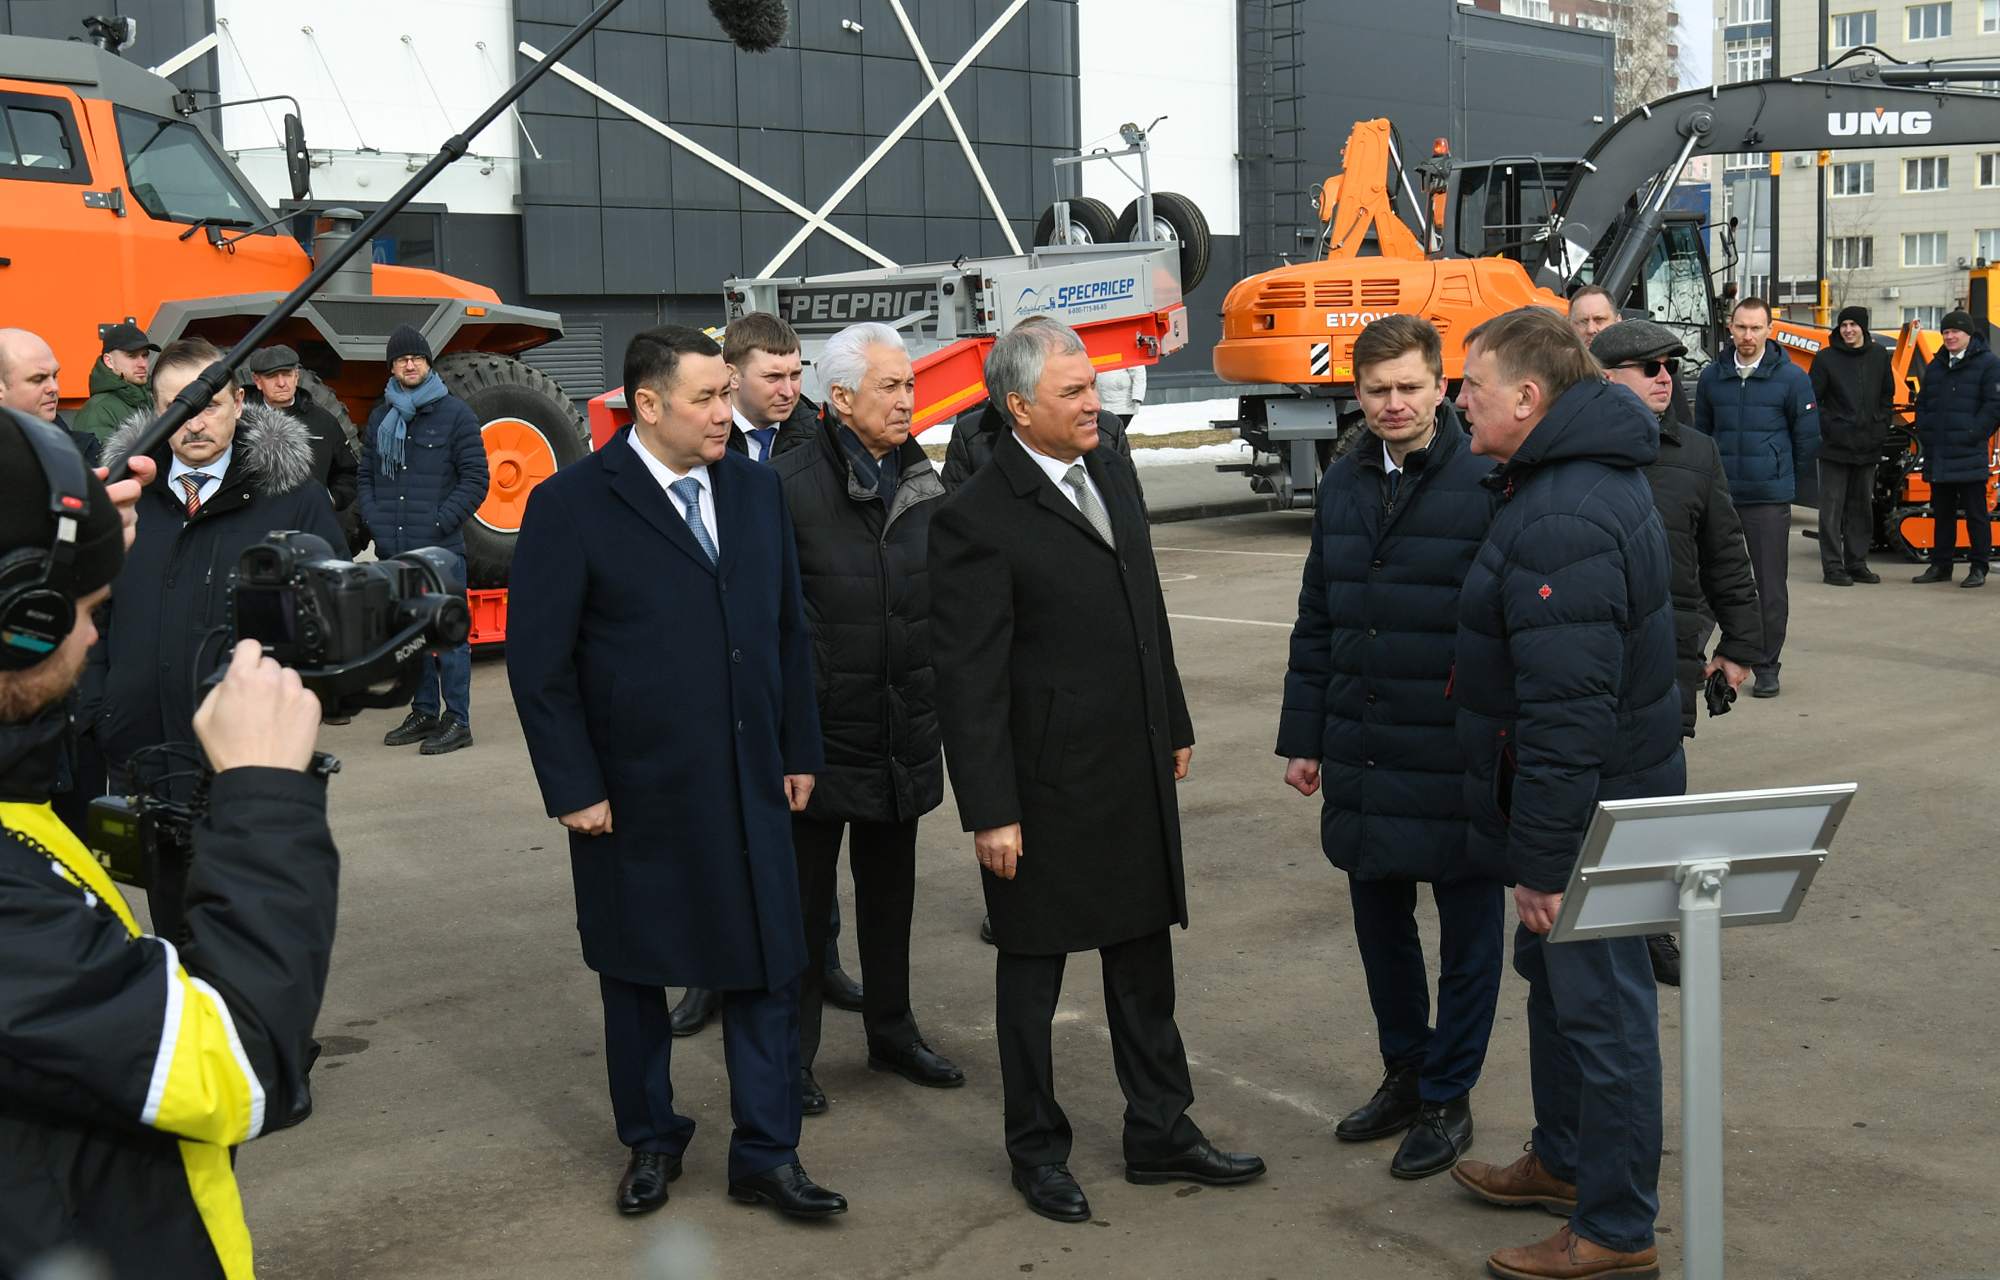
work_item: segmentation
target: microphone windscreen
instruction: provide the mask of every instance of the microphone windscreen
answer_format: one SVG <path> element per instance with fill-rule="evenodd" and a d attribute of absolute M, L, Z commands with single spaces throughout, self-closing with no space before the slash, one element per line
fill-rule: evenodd
<path fill-rule="evenodd" d="M 783 0 L 708 0 L 711 12 L 732 42 L 738 47 L 748 52 L 761 53 L 779 45 L 783 40 L 789 27 L 789 12 Z"/>

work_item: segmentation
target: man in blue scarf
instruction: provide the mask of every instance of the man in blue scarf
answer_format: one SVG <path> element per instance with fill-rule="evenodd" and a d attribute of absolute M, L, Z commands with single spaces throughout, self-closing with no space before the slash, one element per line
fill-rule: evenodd
<path fill-rule="evenodd" d="M 390 336 L 386 353 L 392 375 L 364 430 L 364 456 L 359 477 L 360 505 L 375 538 L 376 555 L 386 557 L 420 547 L 443 547 L 457 555 L 459 580 L 466 581 L 465 543 L 460 529 L 486 499 L 489 476 L 480 423 L 470 407 L 450 394 L 432 368 L 433 354 L 424 336 L 412 326 L 402 325 Z M 383 739 L 390 747 L 421 742 L 422 755 L 440 754 L 472 745 L 469 717 L 470 645 L 429 659 L 409 717 Z"/>

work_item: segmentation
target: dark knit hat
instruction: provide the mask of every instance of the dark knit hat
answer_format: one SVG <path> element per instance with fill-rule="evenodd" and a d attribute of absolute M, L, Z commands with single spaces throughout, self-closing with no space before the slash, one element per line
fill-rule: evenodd
<path fill-rule="evenodd" d="M 244 361 L 244 367 L 249 373 L 267 375 L 299 368 L 300 362 L 297 351 L 288 345 L 280 344 L 258 349 Z"/>
<path fill-rule="evenodd" d="M 1982 329 L 1966 310 L 1954 310 L 1945 314 L 1939 324 L 1939 331 L 1955 329 L 1977 337 Z"/>
<path fill-rule="evenodd" d="M 422 334 L 412 326 L 404 324 L 399 326 L 390 337 L 387 345 L 386 360 L 391 363 L 402 357 L 413 355 L 420 356 L 428 362 L 435 362 L 432 350 Z"/>
<path fill-rule="evenodd" d="M 1606 368 L 1634 361 L 1673 358 L 1686 355 L 1686 348 L 1680 337 L 1671 329 L 1650 320 L 1634 319 L 1614 324 L 1600 331 L 1590 344 L 1590 353 Z"/>
<path fill-rule="evenodd" d="M 1860 306 L 1849 306 L 1843 308 L 1837 313 L 1833 327 L 1836 332 L 1841 324 L 1853 320 L 1865 333 L 1870 329 L 1871 313 L 1867 308 Z"/>
<path fill-rule="evenodd" d="M 49 486 L 37 455 L 24 435 L 23 421 L 35 421 L 13 410 L 0 410 L 0 557 L 21 549 L 48 550 L 57 535 L 56 518 L 50 511 Z M 83 597 L 112 582 L 124 564 L 125 554 L 122 519 L 106 494 L 103 482 L 86 467 L 85 479 L 88 510 L 80 522 L 70 571 L 69 594 Z M 74 448 L 65 438 L 63 446 Z"/>

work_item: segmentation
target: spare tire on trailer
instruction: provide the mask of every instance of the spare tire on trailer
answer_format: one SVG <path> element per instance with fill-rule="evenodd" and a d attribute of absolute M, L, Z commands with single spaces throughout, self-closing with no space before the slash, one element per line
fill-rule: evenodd
<path fill-rule="evenodd" d="M 1176 241 L 1180 246 L 1181 285 L 1184 294 L 1191 293 L 1201 282 L 1209 268 L 1212 250 L 1212 237 L 1204 216 L 1191 199 L 1173 192 L 1155 192 L 1152 197 L 1155 228 L 1157 234 Z M 1138 242 L 1147 238 L 1138 226 L 1139 204 L 1135 199 L 1120 216 L 1114 229 L 1114 240 L 1124 242 Z"/>
<path fill-rule="evenodd" d="M 1092 197 L 1077 197 L 1068 201 L 1072 242 L 1091 244 L 1109 244 L 1118 238 L 1115 234 L 1116 221 L 1109 206 Z M 1055 206 L 1051 205 L 1039 219 L 1034 244 L 1039 247 L 1055 244 Z"/>
<path fill-rule="evenodd" d="M 504 587 L 529 492 L 558 469 L 589 455 L 590 441 L 587 424 L 559 385 L 545 374 L 509 356 L 480 352 L 455 352 L 441 357 L 433 367 L 449 392 L 469 406 L 480 422 L 487 451 L 490 479 L 487 499 L 462 529 L 467 549 L 468 587 L 477 588 Z"/>

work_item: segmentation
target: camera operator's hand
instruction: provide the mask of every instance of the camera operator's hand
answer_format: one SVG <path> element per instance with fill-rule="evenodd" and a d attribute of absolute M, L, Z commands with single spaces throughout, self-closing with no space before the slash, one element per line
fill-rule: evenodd
<path fill-rule="evenodd" d="M 565 828 L 586 835 L 609 835 L 613 830 L 611 809 L 608 798 L 584 809 L 561 815 L 558 820 Z"/>
<path fill-rule="evenodd" d="M 125 544 L 129 551 L 136 537 L 136 505 L 143 487 L 154 479 L 158 465 L 152 458 L 141 455 L 135 455 L 128 459 L 129 474 L 127 478 L 106 487 L 107 494 L 120 512 L 123 523 Z M 102 480 L 108 476 L 108 467 L 96 468 L 96 475 Z"/>
<path fill-rule="evenodd" d="M 322 711 L 318 698 L 304 688 L 297 673 L 264 656 L 257 641 L 245 639 L 236 646 L 226 677 L 209 693 L 194 716 L 194 730 L 218 774 L 238 767 L 266 767 L 304 771 L 311 763 Z"/>

